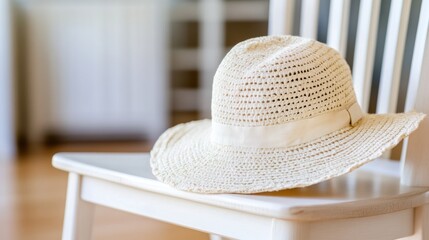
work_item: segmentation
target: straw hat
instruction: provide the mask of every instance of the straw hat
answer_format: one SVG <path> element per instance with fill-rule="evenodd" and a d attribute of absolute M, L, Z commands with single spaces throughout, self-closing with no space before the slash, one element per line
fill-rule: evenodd
<path fill-rule="evenodd" d="M 151 152 L 151 164 L 154 175 L 161 181 L 182 190 L 205 193 L 252 193 L 308 186 L 346 173 L 379 156 L 417 128 L 425 114 L 415 112 L 398 114 L 364 114 L 357 103 L 352 83 L 351 73 L 348 65 L 338 52 L 324 44 L 313 40 L 289 36 L 269 36 L 246 40 L 236 45 L 226 56 L 221 63 L 214 77 L 212 101 L 212 120 L 201 120 L 178 125 L 169 129 L 159 138 Z"/>

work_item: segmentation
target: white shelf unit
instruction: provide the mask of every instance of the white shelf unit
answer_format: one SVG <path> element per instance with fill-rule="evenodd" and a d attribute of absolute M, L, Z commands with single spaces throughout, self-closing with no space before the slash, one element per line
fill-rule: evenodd
<path fill-rule="evenodd" d="M 268 0 L 240 0 L 205 0 L 193 1 L 190 0 L 186 1 L 178 1 L 171 5 L 171 21 L 174 23 L 198 22 L 198 34 L 199 46 L 192 48 L 173 48 L 171 51 L 171 71 L 180 71 L 195 70 L 199 72 L 198 77 L 198 88 L 177 88 L 172 90 L 172 107 L 173 111 L 197 111 L 200 118 L 210 118 L 210 113 L 211 91 L 213 77 L 218 65 L 231 46 L 225 46 L 225 24 L 228 22 L 244 22 L 267 21 L 268 17 Z"/>

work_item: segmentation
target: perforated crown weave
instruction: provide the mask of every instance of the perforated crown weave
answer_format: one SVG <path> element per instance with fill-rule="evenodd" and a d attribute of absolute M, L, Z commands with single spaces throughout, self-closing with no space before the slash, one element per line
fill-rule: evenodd
<path fill-rule="evenodd" d="M 181 124 L 169 129 L 161 135 L 151 151 L 151 165 L 153 173 L 160 181 L 182 190 L 205 193 L 252 193 L 308 186 L 348 172 L 378 157 L 387 149 L 392 147 L 417 128 L 424 115 L 420 113 L 387 114 L 383 115 L 369 114 L 362 116 L 354 94 L 349 66 L 336 51 L 322 43 L 304 38 L 288 36 L 268 36 L 248 40 L 238 44 L 224 58 L 214 77 L 212 101 L 212 120 L 204 120 Z M 291 140 L 279 145 L 275 144 L 278 138 Z M 327 132 L 323 131 L 331 128 L 335 130 Z"/>
<path fill-rule="evenodd" d="M 295 37 L 288 36 L 286 37 L 273 37 L 252 39 L 239 43 L 228 53 L 221 63 L 214 78 L 212 102 L 212 116 L 214 121 L 221 123 L 239 126 L 265 126 L 274 125 L 311 117 L 327 112 L 346 108 L 356 101 L 353 89 L 350 70 L 348 65 L 341 57 L 338 52 L 317 41 Z"/>

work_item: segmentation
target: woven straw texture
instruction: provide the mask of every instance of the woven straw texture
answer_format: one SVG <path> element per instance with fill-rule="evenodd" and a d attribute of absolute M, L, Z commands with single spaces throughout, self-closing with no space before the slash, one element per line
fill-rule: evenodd
<path fill-rule="evenodd" d="M 349 66 L 336 51 L 318 41 L 288 36 L 272 36 L 252 39 L 240 43 L 229 52 L 220 65 L 214 78 L 212 105 L 212 120 L 204 120 L 181 124 L 169 129 L 159 138 L 151 152 L 151 164 L 154 175 L 161 181 L 182 190 L 205 193 L 253 193 L 308 186 L 348 172 L 382 155 L 384 151 L 394 146 L 403 138 L 416 129 L 425 114 L 415 113 L 376 115 L 372 114 L 364 116 L 355 126 L 346 127 L 311 141 L 288 147 L 272 148 L 260 148 L 213 143 L 210 138 L 212 129 L 211 121 L 230 126 L 250 127 L 279 125 L 345 109 L 356 102 Z"/>
<path fill-rule="evenodd" d="M 247 40 L 234 47 L 221 62 L 214 78 L 212 102 L 212 119 L 217 122 L 237 126 L 267 126 L 285 123 L 318 115 L 323 113 L 341 110 L 357 101 L 353 90 L 350 70 L 348 65 L 337 51 L 317 41 L 296 37 L 286 36 L 288 37 L 265 37 Z"/>

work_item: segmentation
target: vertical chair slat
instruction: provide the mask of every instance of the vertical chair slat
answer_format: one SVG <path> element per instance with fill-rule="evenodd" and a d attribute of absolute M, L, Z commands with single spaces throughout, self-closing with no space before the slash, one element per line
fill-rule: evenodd
<path fill-rule="evenodd" d="M 270 10 L 269 19 L 269 35 L 292 34 L 293 30 L 293 22 L 294 14 L 295 0 L 271 0 L 269 3 L 269 12 Z"/>
<path fill-rule="evenodd" d="M 416 97 L 420 81 L 422 81 L 422 72 L 424 66 L 428 67 L 429 63 L 427 59 L 425 61 L 425 55 L 428 59 L 429 51 L 427 46 L 429 35 L 428 37 L 429 21 L 429 0 L 424 0 L 422 3 L 417 31 L 416 35 L 412 61 L 411 64 L 410 74 L 407 93 L 405 103 L 405 111 L 411 111 L 415 107 Z M 426 79 L 427 82 L 429 79 Z"/>
<path fill-rule="evenodd" d="M 378 22 L 380 11 L 381 0 L 362 0 L 360 4 L 359 14 L 356 38 L 356 44 L 354 53 L 353 70 L 353 80 L 358 102 L 366 113 L 369 107 L 369 102 L 373 70 L 374 62 Z"/>
<path fill-rule="evenodd" d="M 429 100 L 429 39 L 429 13 L 429 0 L 423 0 L 422 3 L 414 48 L 407 94 L 405 105 L 405 111 L 409 111 L 415 108 L 418 111 L 429 113 L 429 105 L 427 104 Z M 425 146 L 429 140 L 429 120 L 426 116 L 419 129 L 409 137 L 409 139 L 404 141 L 403 149 L 401 159 L 403 165 L 401 175 L 401 183 L 408 185 L 421 186 L 429 186 L 429 176 L 427 172 L 429 165 L 427 158 L 429 153 L 429 149 Z"/>
<path fill-rule="evenodd" d="M 315 39 L 317 38 L 318 20 L 319 10 L 320 0 L 303 0 L 302 3 L 301 15 L 300 22 L 300 35 L 303 37 Z"/>
<path fill-rule="evenodd" d="M 199 109 L 200 117 L 209 118 L 211 114 L 211 97 L 212 81 L 218 65 L 222 58 L 224 50 L 223 48 L 224 34 L 224 11 L 223 0 L 202 0 L 200 7 L 200 20 L 201 18 L 200 31 L 201 46 L 200 57 L 200 84 L 201 88 L 199 92 Z"/>
<path fill-rule="evenodd" d="M 407 30 L 411 1 L 409 0 L 396 0 L 391 2 L 391 6 L 389 15 L 383 59 L 381 73 L 377 106 L 376 113 L 389 113 L 396 112 L 397 100 L 400 80 L 400 76 Z"/>
<path fill-rule="evenodd" d="M 331 0 L 329 18 L 329 23 L 327 37 L 327 44 L 332 47 L 339 51 L 344 58 L 346 52 L 346 48 L 348 28 L 349 17 L 350 7 L 350 0 Z"/>

